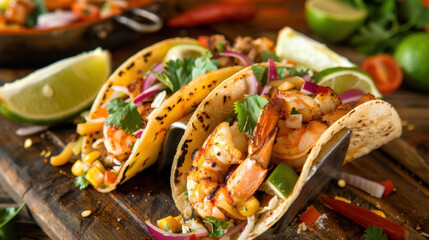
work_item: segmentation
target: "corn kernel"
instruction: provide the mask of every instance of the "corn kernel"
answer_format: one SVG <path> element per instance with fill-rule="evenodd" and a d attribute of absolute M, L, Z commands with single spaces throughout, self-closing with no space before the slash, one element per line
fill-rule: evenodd
<path fill-rule="evenodd" d="M 81 215 L 81 216 L 85 218 L 90 216 L 92 213 L 92 211 L 90 210 L 86 210 L 82 212 Z"/>
<path fill-rule="evenodd" d="M 104 180 L 104 175 L 98 168 L 94 167 L 93 167 L 89 169 L 86 176 L 87 176 L 87 180 L 92 184 L 94 188 L 98 188 L 99 187 L 103 184 Z"/>
<path fill-rule="evenodd" d="M 371 210 L 371 211 L 380 216 L 384 218 L 386 218 L 386 217 L 385 213 L 379 210 Z"/>
<path fill-rule="evenodd" d="M 79 176 L 83 174 L 83 165 L 81 161 L 79 160 L 77 160 L 73 165 L 71 169 L 72 174 L 76 176 Z"/>
<path fill-rule="evenodd" d="M 88 122 L 84 123 L 81 123 L 77 125 L 77 130 L 76 130 L 79 135 L 85 135 L 99 131 L 100 131 L 104 128 L 103 127 L 104 122 Z"/>
<path fill-rule="evenodd" d="M 98 168 L 104 175 L 105 169 L 102 163 L 98 160 L 97 160 L 92 163 L 92 167 L 95 167 Z"/>
<path fill-rule="evenodd" d="M 258 209 L 260 204 L 257 198 L 253 196 L 252 196 L 242 204 L 241 203 L 238 207 L 238 211 L 239 211 L 241 215 L 246 216 L 246 217 L 255 214 Z"/>
<path fill-rule="evenodd" d="M 62 152 L 58 155 L 54 156 L 51 157 L 50 160 L 51 165 L 56 166 L 60 166 L 66 164 L 72 156 L 72 154 L 73 154 L 71 149 L 74 144 L 74 142 L 69 142 L 65 147 Z"/>
<path fill-rule="evenodd" d="M 32 145 L 32 139 L 31 138 L 27 138 L 24 143 L 24 148 L 26 148 L 26 149 L 31 147 Z"/>
<path fill-rule="evenodd" d="M 158 228 L 168 232 L 175 233 L 179 232 L 181 230 L 181 226 L 174 217 L 170 216 L 166 217 L 166 218 L 158 220 L 157 223 Z"/>
<path fill-rule="evenodd" d="M 100 155 L 101 155 L 99 151 L 95 150 L 97 151 L 94 151 L 90 153 L 85 156 L 83 162 L 87 163 L 91 163 L 95 161 L 96 159 L 100 157 Z"/>
<path fill-rule="evenodd" d="M 184 218 L 180 215 L 179 215 L 175 217 L 174 217 L 177 222 L 181 224 L 181 223 L 183 219 Z"/>
<path fill-rule="evenodd" d="M 221 208 L 230 214 L 232 216 L 237 219 L 244 220 L 246 220 L 246 217 L 240 214 L 240 213 L 237 209 L 237 208 L 231 205 L 225 201 L 219 201 L 217 206 Z"/>
<path fill-rule="evenodd" d="M 350 203 L 352 202 L 348 199 L 342 197 L 336 196 L 335 195 L 335 199 L 338 200 L 348 203 Z"/>
<path fill-rule="evenodd" d="M 345 180 L 341 179 L 339 179 L 337 183 L 338 186 L 342 188 L 343 188 L 347 185 L 346 184 Z"/>

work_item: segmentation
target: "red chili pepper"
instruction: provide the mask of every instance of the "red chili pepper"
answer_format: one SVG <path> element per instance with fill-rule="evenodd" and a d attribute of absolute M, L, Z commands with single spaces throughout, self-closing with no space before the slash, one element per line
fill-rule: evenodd
<path fill-rule="evenodd" d="M 347 203 L 343 201 L 332 199 L 322 195 L 321 199 L 329 206 L 336 211 L 348 218 L 352 220 L 361 226 L 366 228 L 370 226 L 374 225 L 381 228 L 390 238 L 395 240 L 406 239 L 408 235 L 408 230 L 404 227 L 389 220 L 380 216 L 369 210 L 364 208 L 359 207 L 355 205 Z"/>
<path fill-rule="evenodd" d="M 386 181 L 381 181 L 380 184 L 382 184 L 385 188 L 383 195 L 385 197 L 387 197 L 392 192 L 394 187 L 393 182 L 389 180 L 384 180 Z"/>
<path fill-rule="evenodd" d="M 171 27 L 187 27 L 194 26 L 226 20 L 244 20 L 251 19 L 256 13 L 256 7 L 254 3 L 247 1 L 242 1 L 238 2 L 221 2 L 205 4 L 192 9 L 181 14 L 171 19 L 166 24 Z"/>
<path fill-rule="evenodd" d="M 320 217 L 320 213 L 317 210 L 313 205 L 312 205 L 308 207 L 303 214 L 299 217 L 299 221 L 304 222 L 306 226 L 310 226 Z"/>
<path fill-rule="evenodd" d="M 190 235 L 188 239 L 191 240 L 195 240 L 196 239 L 196 235 L 194 234 L 191 235 L 191 237 Z"/>
<path fill-rule="evenodd" d="M 319 86 L 316 92 L 316 94 L 320 94 L 320 93 L 324 94 L 328 94 L 329 92 L 329 88 L 323 86 Z"/>

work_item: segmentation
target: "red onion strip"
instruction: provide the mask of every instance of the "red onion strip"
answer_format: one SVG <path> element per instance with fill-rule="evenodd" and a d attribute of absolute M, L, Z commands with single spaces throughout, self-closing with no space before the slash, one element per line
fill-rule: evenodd
<path fill-rule="evenodd" d="M 161 83 L 157 83 L 159 84 L 156 84 L 147 89 L 140 94 L 134 99 L 134 103 L 136 104 L 140 102 L 146 98 L 149 97 L 158 92 L 161 90 L 165 89 L 167 87 L 163 84 Z"/>
<path fill-rule="evenodd" d="M 253 73 L 248 77 L 246 79 L 248 83 L 249 89 L 249 95 L 257 94 L 258 92 L 258 82 L 256 77 Z"/>
<path fill-rule="evenodd" d="M 343 92 L 338 95 L 338 96 L 341 100 L 343 104 L 351 103 L 355 103 L 357 101 L 365 95 L 365 93 L 360 90 L 356 89 L 350 89 L 348 90 Z"/>
<path fill-rule="evenodd" d="M 244 66 L 248 66 L 251 65 L 251 61 L 244 55 L 240 53 L 231 51 L 224 51 L 219 53 L 220 56 L 233 57 L 238 59 L 242 62 Z"/>
<path fill-rule="evenodd" d="M 347 184 L 354 186 L 366 192 L 375 197 L 380 198 L 382 197 L 384 192 L 385 188 L 382 184 L 369 180 L 359 176 L 343 172 L 340 172 L 337 178 L 345 180 Z"/>
<path fill-rule="evenodd" d="M 132 135 L 138 138 L 140 138 L 144 130 L 145 129 L 140 129 L 132 133 Z"/>
<path fill-rule="evenodd" d="M 262 96 L 268 93 L 269 93 L 269 92 L 271 88 L 271 86 L 269 85 L 265 85 L 262 89 L 259 95 Z"/>
<path fill-rule="evenodd" d="M 143 92 L 147 89 L 153 85 L 156 79 L 156 78 L 155 74 L 152 73 L 154 72 L 149 72 L 149 73 L 144 81 L 142 89 Z M 163 69 L 163 63 L 161 62 L 159 63 L 157 63 L 152 69 L 152 71 L 156 72 L 156 73 L 161 74 L 161 73 Z"/>
<path fill-rule="evenodd" d="M 300 91 L 302 93 L 308 95 L 312 94 L 316 94 L 317 90 L 320 87 L 316 84 L 308 81 L 305 81 Z"/>
<path fill-rule="evenodd" d="M 276 68 L 273 60 L 272 59 L 268 59 L 268 78 L 267 82 L 271 82 L 272 81 L 277 80 L 278 76 Z"/>
<path fill-rule="evenodd" d="M 188 233 L 170 233 L 162 230 L 152 224 L 151 224 L 149 220 L 147 220 L 146 222 L 145 220 L 146 227 L 148 231 L 153 238 L 157 240 L 188 240 L 190 236 L 195 235 L 198 239 L 198 237 L 202 237 L 208 235 L 208 232 L 205 230 Z"/>

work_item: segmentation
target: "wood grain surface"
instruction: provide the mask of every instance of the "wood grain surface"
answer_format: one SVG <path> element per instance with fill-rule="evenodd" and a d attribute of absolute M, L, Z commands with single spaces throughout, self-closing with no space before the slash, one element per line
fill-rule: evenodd
<path fill-rule="evenodd" d="M 160 174 L 156 174 L 156 166 L 151 167 L 109 194 L 101 194 L 90 188 L 80 192 L 72 183 L 74 178 L 70 172 L 71 163 L 61 167 L 53 167 L 46 163 L 40 152 L 48 150 L 55 154 L 62 150 L 46 132 L 29 136 L 33 141 L 33 146 L 27 150 L 22 147 L 26 137 L 15 136 L 15 131 L 20 125 L 0 116 L 0 182 L 4 189 L 0 188 L 0 206 L 16 206 L 22 201 L 27 203 L 29 211 L 24 211 L 18 220 L 21 238 L 44 239 L 141 239 L 148 235 L 144 225 L 145 220 L 155 221 L 165 216 L 179 214 L 172 200 L 169 184 L 169 169 L 164 169 Z M 318 195 L 339 196 L 350 199 L 353 203 L 371 209 L 381 209 L 389 219 L 406 227 L 410 233 L 410 239 L 425 239 L 423 234 L 429 232 L 429 97 L 404 88 L 383 98 L 395 107 L 404 121 L 403 136 L 399 139 L 395 140 L 379 149 L 346 165 L 343 170 L 375 181 L 392 180 L 396 190 L 388 197 L 377 199 L 351 186 L 339 188 L 334 180 Z M 257 1 L 261 9 L 254 20 L 244 23 L 237 22 L 214 24 L 202 27 L 179 29 L 164 29 L 158 33 L 144 35 L 134 43 L 112 51 L 114 69 L 130 56 L 142 48 L 166 38 L 178 36 L 189 36 L 194 37 L 204 34 L 220 33 L 226 35 L 231 40 L 238 36 L 266 37 L 275 40 L 279 29 L 287 24 L 308 34 L 302 11 L 302 1 L 281 1 L 272 0 L 267 2 Z M 314 226 L 315 232 L 308 231 L 298 234 L 296 221 L 276 234 L 267 232 L 260 239 L 341 239 L 362 239 L 364 229 L 326 207 L 317 196 L 311 203 L 321 212 L 329 216 L 324 222 L 324 226 Z M 188 0 L 168 2 L 163 13 L 167 16 L 172 16 L 198 2 Z M 9 82 L 24 76 L 33 69 L 0 69 L 0 83 Z M 65 123 L 49 129 L 64 142 L 74 131 L 76 125 Z M 359 65 L 364 57 L 351 49 L 343 46 L 333 46 L 333 48 Z M 84 219 L 80 213 L 85 210 L 92 210 L 92 215 Z M 44 232 L 39 231 L 37 226 L 32 220 L 32 216 Z"/>

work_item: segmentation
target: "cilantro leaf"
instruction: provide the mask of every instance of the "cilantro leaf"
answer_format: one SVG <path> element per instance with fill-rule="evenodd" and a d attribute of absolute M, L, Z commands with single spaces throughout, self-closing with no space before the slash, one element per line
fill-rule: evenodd
<path fill-rule="evenodd" d="M 269 60 L 267 59 L 271 59 L 275 62 L 280 62 L 280 60 L 278 56 L 274 53 L 269 51 L 264 51 L 266 52 L 261 52 L 260 55 L 262 59 L 262 62 L 266 62 Z"/>
<path fill-rule="evenodd" d="M 230 227 L 231 222 L 225 222 L 213 217 L 206 217 L 205 219 L 209 221 L 210 222 L 212 226 L 213 232 L 206 236 L 207 237 L 220 237 L 224 235 L 225 234 L 225 230 L 229 225 Z"/>
<path fill-rule="evenodd" d="M 385 234 L 381 228 L 374 225 L 372 225 L 367 228 L 364 235 L 365 239 L 366 240 L 386 240 L 388 239 L 386 234 Z"/>
<path fill-rule="evenodd" d="M 86 174 L 85 173 L 79 176 L 74 179 L 74 185 L 80 189 L 78 190 L 82 190 L 86 188 L 87 186 L 88 188 L 89 182 L 86 177 Z"/>
<path fill-rule="evenodd" d="M 298 69 L 295 67 L 285 67 L 288 72 L 289 72 L 290 76 L 290 77 L 297 76 L 301 77 L 305 75 L 309 72 L 309 69 L 307 68 L 302 68 Z"/>
<path fill-rule="evenodd" d="M 290 115 L 296 114 L 300 114 L 295 108 L 294 106 L 291 111 Z"/>
<path fill-rule="evenodd" d="M 172 232 L 168 225 L 166 224 L 164 224 L 163 229 L 164 227 L 164 231 L 172 233 Z"/>
<path fill-rule="evenodd" d="M 254 65 L 256 66 L 252 66 L 251 68 L 258 81 L 259 82 L 263 82 L 264 74 L 267 69 L 267 67 L 261 66 Z"/>
<path fill-rule="evenodd" d="M 238 128 L 240 132 L 245 131 L 251 135 L 257 123 L 258 118 L 261 110 L 268 102 L 268 100 L 256 94 L 250 96 L 246 95 L 248 97 L 243 100 L 234 102 L 234 109 L 237 114 L 238 124 Z"/>
<path fill-rule="evenodd" d="M 167 62 L 162 73 L 158 75 L 156 72 L 152 71 L 159 81 L 165 85 L 174 93 L 197 77 L 209 71 L 212 71 L 218 69 L 219 62 L 215 60 L 211 60 L 212 54 L 210 51 L 206 51 L 203 55 L 195 59 L 191 58 L 171 60 Z"/>
<path fill-rule="evenodd" d="M 121 98 L 116 98 L 112 100 L 106 107 L 108 111 L 109 115 L 106 120 L 107 126 L 116 126 L 123 130 L 127 133 L 130 134 L 143 127 L 143 120 L 141 116 L 137 110 L 137 106 L 131 101 L 127 103 Z"/>
<path fill-rule="evenodd" d="M 219 42 L 217 47 L 217 51 L 220 52 L 226 51 L 225 50 L 225 44 L 227 43 L 223 42 Z"/>

